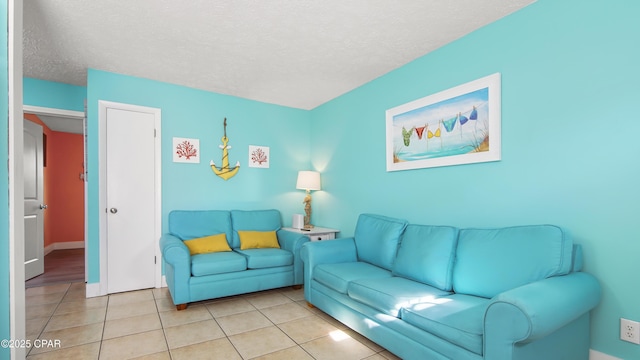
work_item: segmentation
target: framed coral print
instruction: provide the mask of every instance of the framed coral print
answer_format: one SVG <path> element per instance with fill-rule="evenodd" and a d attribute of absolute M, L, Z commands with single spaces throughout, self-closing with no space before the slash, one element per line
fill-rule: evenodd
<path fill-rule="evenodd" d="M 174 137 L 173 140 L 173 162 L 192 163 L 200 163 L 199 139 L 194 139 Z"/>
<path fill-rule="evenodd" d="M 263 146 L 259 146 L 249 145 L 249 167 L 264 168 L 269 168 L 270 157 L 269 152 L 269 147 Z"/>
<path fill-rule="evenodd" d="M 501 78 L 499 73 L 490 75 L 393 108 L 386 111 L 386 155 L 387 171 L 394 171 L 496 161 L 501 160 Z"/>

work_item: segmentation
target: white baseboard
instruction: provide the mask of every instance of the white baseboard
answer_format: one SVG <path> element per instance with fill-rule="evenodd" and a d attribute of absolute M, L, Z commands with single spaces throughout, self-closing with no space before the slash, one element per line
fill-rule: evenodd
<path fill-rule="evenodd" d="M 45 247 L 44 248 L 44 254 L 45 256 L 52 252 L 54 249 L 55 243 L 53 243 Z"/>
<path fill-rule="evenodd" d="M 623 360 L 621 359 L 613 356 L 600 352 L 590 349 L 589 360 Z"/>
<path fill-rule="evenodd" d="M 87 283 L 86 286 L 86 298 L 88 298 L 102 296 L 106 295 L 106 292 L 104 295 L 101 291 L 100 283 Z M 167 287 L 166 278 L 163 274 L 161 282 L 162 283 L 161 287 Z"/>
<path fill-rule="evenodd" d="M 87 283 L 86 286 L 86 298 L 90 298 L 95 297 L 102 296 L 102 295 L 100 291 L 100 283 Z"/>
<path fill-rule="evenodd" d="M 44 255 L 46 255 L 50 253 L 55 250 L 67 249 L 71 249 L 84 248 L 85 246 L 85 242 L 83 241 L 72 241 L 68 242 L 57 242 L 50 244 L 44 248 Z"/>

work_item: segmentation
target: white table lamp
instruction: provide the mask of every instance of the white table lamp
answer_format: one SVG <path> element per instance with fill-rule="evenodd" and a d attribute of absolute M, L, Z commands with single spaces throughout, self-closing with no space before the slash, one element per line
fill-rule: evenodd
<path fill-rule="evenodd" d="M 298 174 L 296 186 L 296 189 L 306 190 L 306 195 L 303 201 L 305 205 L 304 210 L 305 210 L 304 225 L 304 229 L 308 230 L 313 228 L 314 226 L 310 224 L 311 215 L 312 211 L 311 206 L 311 190 L 321 190 L 320 173 L 315 171 L 299 171 Z"/>

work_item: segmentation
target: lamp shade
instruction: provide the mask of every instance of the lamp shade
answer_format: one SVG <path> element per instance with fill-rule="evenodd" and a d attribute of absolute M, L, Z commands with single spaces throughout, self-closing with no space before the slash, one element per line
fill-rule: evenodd
<path fill-rule="evenodd" d="M 299 171 L 298 174 L 296 186 L 296 189 L 309 190 L 321 190 L 320 173 L 315 171 Z"/>

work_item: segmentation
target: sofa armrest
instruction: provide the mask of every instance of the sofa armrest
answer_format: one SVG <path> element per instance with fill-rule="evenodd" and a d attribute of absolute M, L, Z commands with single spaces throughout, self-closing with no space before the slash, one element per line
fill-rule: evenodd
<path fill-rule="evenodd" d="M 160 247 L 164 264 L 164 270 L 166 281 L 175 305 L 184 304 L 190 302 L 189 287 L 189 280 L 191 276 L 191 258 L 189 250 L 182 240 L 170 234 L 164 234 L 160 239 Z"/>
<path fill-rule="evenodd" d="M 307 243 L 303 248 L 301 253 L 303 261 L 311 268 L 315 267 L 315 265 L 326 263 L 334 263 L 353 262 L 357 261 L 357 255 L 354 237 L 349 238 L 341 238 L 333 240 L 317 241 Z"/>
<path fill-rule="evenodd" d="M 328 263 L 336 263 L 353 262 L 357 261 L 357 256 L 355 240 L 352 236 L 351 238 L 343 238 L 332 240 L 316 241 L 307 243 L 302 247 L 301 254 L 304 265 L 304 281 L 305 285 L 304 289 L 306 301 L 311 302 L 311 280 L 313 277 L 313 272 L 316 265 Z"/>
<path fill-rule="evenodd" d="M 304 243 L 309 242 L 309 237 L 293 232 L 281 229 L 276 232 L 279 243 L 282 248 L 289 251 L 293 252 L 297 251 L 298 255 L 301 247 Z"/>
<path fill-rule="evenodd" d="M 169 234 L 163 234 L 160 240 L 160 248 L 163 255 L 163 259 L 167 262 L 171 264 L 176 264 L 181 262 L 185 262 L 188 264 L 190 261 L 190 254 L 189 250 L 182 240 L 173 235 Z"/>
<path fill-rule="evenodd" d="M 281 229 L 276 232 L 278 241 L 282 249 L 292 252 L 294 256 L 294 285 L 298 285 L 303 284 L 303 263 L 301 259 L 300 250 L 305 243 L 310 241 L 308 237 L 297 233 Z"/>
<path fill-rule="evenodd" d="M 601 289 L 599 283 L 591 274 L 577 272 L 562 276 L 552 277 L 516 288 L 500 294 L 493 298 L 486 310 L 484 326 L 485 346 L 485 357 L 494 359 L 511 359 L 515 342 L 534 341 L 553 333 L 587 313 L 599 303 L 601 295 Z"/>

